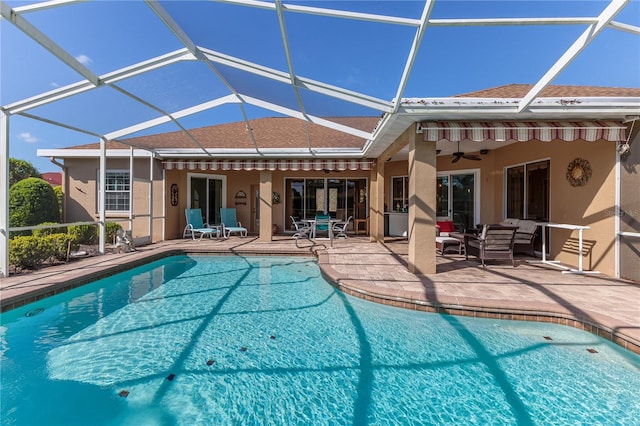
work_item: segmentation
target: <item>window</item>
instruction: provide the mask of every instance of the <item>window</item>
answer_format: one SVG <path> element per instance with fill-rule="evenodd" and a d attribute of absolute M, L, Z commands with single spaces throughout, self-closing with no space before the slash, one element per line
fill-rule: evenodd
<path fill-rule="evenodd" d="M 505 217 L 543 221 L 548 220 L 549 214 L 549 160 L 543 160 L 519 165 L 511 167 L 505 168 Z"/>
<path fill-rule="evenodd" d="M 129 171 L 113 170 L 107 170 L 105 174 L 105 211 L 113 211 L 128 212 L 130 208 L 130 175 Z M 98 198 L 99 200 L 101 187 L 100 183 L 99 174 L 98 175 Z"/>
<path fill-rule="evenodd" d="M 408 207 L 408 179 L 407 175 L 402 177 L 392 177 L 392 191 L 391 210 L 396 212 L 407 211 Z"/>

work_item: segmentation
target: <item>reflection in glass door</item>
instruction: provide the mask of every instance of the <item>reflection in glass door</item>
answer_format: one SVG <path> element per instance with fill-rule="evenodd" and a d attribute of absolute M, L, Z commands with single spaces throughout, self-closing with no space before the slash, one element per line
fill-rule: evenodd
<path fill-rule="evenodd" d="M 465 174 L 463 175 L 452 175 L 452 203 L 453 223 L 461 225 L 465 229 L 473 229 L 475 226 L 475 174 Z"/>
<path fill-rule="evenodd" d="M 219 178 L 195 176 L 190 176 L 190 185 L 189 204 L 190 208 L 198 208 L 202 211 L 204 223 L 215 224 L 220 223 L 220 208 L 222 207 L 223 191 L 223 180 Z"/>
<path fill-rule="evenodd" d="M 540 222 L 545 222 L 549 220 L 549 172 L 550 160 L 543 160 L 505 168 L 505 217 L 510 218 L 534 220 Z M 541 236 L 537 236 L 534 246 L 535 250 L 541 250 Z M 546 227 L 545 239 L 549 241 L 549 231 Z M 537 233 L 541 232 L 539 226 Z"/>
<path fill-rule="evenodd" d="M 478 219 L 476 216 L 476 190 L 476 172 L 464 173 L 452 174 L 454 173 L 440 174 L 437 178 L 437 206 L 436 215 L 439 220 L 451 220 L 460 227 L 466 229 L 473 229 Z"/>
<path fill-rule="evenodd" d="M 289 217 L 296 219 L 312 218 L 317 214 L 328 214 L 333 218 L 345 220 L 351 217 L 355 219 L 363 219 L 367 217 L 367 179 L 286 179 L 285 183 L 286 191 L 285 205 L 286 225 L 285 229 L 291 230 L 293 226 Z"/>
<path fill-rule="evenodd" d="M 444 220 L 449 217 L 449 176 L 437 176 L 437 190 L 436 195 L 437 199 L 436 212 L 436 216 Z"/>

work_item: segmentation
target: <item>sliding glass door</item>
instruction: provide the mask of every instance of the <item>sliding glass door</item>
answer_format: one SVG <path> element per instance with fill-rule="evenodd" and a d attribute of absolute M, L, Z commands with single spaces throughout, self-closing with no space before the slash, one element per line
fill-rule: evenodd
<path fill-rule="evenodd" d="M 512 166 L 505 168 L 505 202 L 504 213 L 506 218 L 527 219 L 539 222 L 545 222 L 549 220 L 549 206 L 550 192 L 549 177 L 550 163 L 549 159 Z M 541 250 L 541 236 L 537 236 L 534 246 L 536 250 Z M 547 227 L 545 238 L 549 242 L 549 231 Z M 541 232 L 539 227 L 537 233 Z"/>
<path fill-rule="evenodd" d="M 505 168 L 505 217 L 521 219 L 527 219 L 539 221 L 548 221 L 549 215 L 549 160 L 544 160 Z"/>
<path fill-rule="evenodd" d="M 466 171 L 462 172 L 438 172 L 436 194 L 437 199 L 436 208 L 436 215 L 439 220 L 451 220 L 457 225 L 465 229 L 472 229 L 479 222 L 478 211 L 478 198 L 477 194 L 479 190 L 477 183 L 479 180 L 477 177 L 478 171 Z"/>
<path fill-rule="evenodd" d="M 328 214 L 333 218 L 345 220 L 351 217 L 355 218 L 367 218 L 367 179 L 307 179 L 299 178 L 297 179 L 286 179 L 285 183 L 286 189 L 285 205 L 286 219 L 286 229 L 294 229 L 289 216 L 299 219 L 306 218 L 313 218 L 317 214 Z"/>
<path fill-rule="evenodd" d="M 189 208 L 197 208 L 201 209 L 204 223 L 215 224 L 220 223 L 220 208 L 223 207 L 224 191 L 224 177 L 220 176 L 214 176 L 190 174 L 188 179 L 189 185 L 189 198 L 188 202 Z"/>

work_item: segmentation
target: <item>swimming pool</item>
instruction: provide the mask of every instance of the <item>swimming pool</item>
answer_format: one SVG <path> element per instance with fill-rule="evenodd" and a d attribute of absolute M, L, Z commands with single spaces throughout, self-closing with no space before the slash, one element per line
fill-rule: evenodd
<path fill-rule="evenodd" d="M 314 258 L 174 256 L 122 273 L 3 314 L 0 332 L 2 425 L 77 425 L 314 424 L 635 424 L 640 416 L 640 357 L 592 334 L 554 324 L 482 319 L 425 313 L 379 305 L 345 295 L 323 281 Z"/>

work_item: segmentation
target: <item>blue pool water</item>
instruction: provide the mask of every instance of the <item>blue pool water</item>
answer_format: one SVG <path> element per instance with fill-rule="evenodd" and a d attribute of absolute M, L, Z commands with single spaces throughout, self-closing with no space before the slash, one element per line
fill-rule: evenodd
<path fill-rule="evenodd" d="M 557 325 L 428 314 L 378 305 L 342 294 L 324 281 L 314 260 L 309 258 L 174 256 L 3 314 L 0 332 L 2 425 L 223 425 L 227 424 L 378 425 L 398 424 L 559 425 L 637 425 L 640 418 L 640 357 L 589 333 Z"/>

